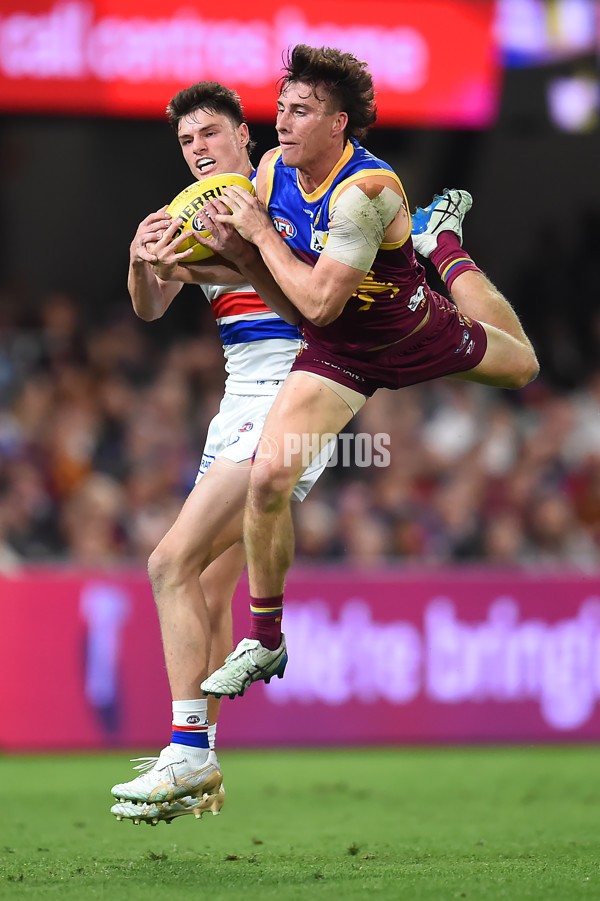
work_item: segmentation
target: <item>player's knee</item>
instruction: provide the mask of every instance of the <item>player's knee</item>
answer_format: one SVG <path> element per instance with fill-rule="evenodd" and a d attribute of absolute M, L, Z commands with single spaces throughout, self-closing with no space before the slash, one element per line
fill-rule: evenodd
<path fill-rule="evenodd" d="M 185 581 L 189 576 L 199 577 L 202 569 L 201 554 L 189 554 L 186 548 L 180 547 L 166 536 L 153 551 L 148 560 L 148 575 L 156 596 L 166 586 Z"/>
<path fill-rule="evenodd" d="M 148 575 L 155 592 L 161 588 L 168 580 L 169 574 L 173 567 L 173 561 L 171 555 L 162 541 L 154 550 L 151 554 L 148 560 Z"/>
<path fill-rule="evenodd" d="M 291 472 L 285 468 L 271 464 L 266 466 L 254 465 L 252 469 L 250 484 L 250 503 L 254 508 L 267 512 L 277 512 L 284 508 L 290 497 L 293 489 L 293 477 Z"/>

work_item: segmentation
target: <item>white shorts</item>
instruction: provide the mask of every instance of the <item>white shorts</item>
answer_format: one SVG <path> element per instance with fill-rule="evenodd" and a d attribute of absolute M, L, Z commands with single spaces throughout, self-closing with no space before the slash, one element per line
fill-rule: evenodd
<path fill-rule="evenodd" d="M 247 461 L 250 469 L 253 456 L 259 441 L 265 421 L 276 395 L 251 396 L 233 395 L 226 393 L 221 402 L 219 411 L 209 424 L 205 445 L 196 479 L 196 485 L 216 458 L 223 458 L 237 464 Z M 331 441 L 311 463 L 306 469 L 294 489 L 292 497 L 300 502 L 304 499 L 323 471 L 335 448 L 335 441 Z"/>

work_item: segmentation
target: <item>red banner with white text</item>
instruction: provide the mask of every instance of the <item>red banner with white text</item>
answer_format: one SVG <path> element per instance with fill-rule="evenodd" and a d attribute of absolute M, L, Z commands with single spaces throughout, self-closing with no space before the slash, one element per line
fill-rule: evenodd
<path fill-rule="evenodd" d="M 214 5 L 168 4 L 151 0 L 4 0 L 0 14 L 0 111 L 148 117 L 162 117 L 169 98 L 180 89 L 200 80 L 218 80 L 239 91 L 249 119 L 271 121 L 275 116 L 276 83 L 281 75 L 282 54 L 295 43 L 337 47 L 367 61 L 374 78 L 381 124 L 400 124 L 480 127 L 490 124 L 496 115 L 498 88 L 497 52 L 493 41 L 494 5 L 490 0 L 372 0 L 368 4 L 357 0 L 331 0 L 327 4 L 266 1 L 256 4 L 229 2 L 224 12 Z"/>
<path fill-rule="evenodd" d="M 289 579 L 284 620 L 290 658 L 284 679 L 253 685 L 242 699 L 224 700 L 219 725 L 220 747 L 352 745 L 418 743 L 599 741 L 600 735 L 600 575 L 532 575 L 453 571 L 411 574 L 399 571 L 296 570 Z M 6 750 L 50 750 L 120 747 L 159 749 L 170 739 L 170 699 L 155 609 L 147 579 L 141 574 L 39 572 L 0 580 L 4 619 L 0 640 L 0 747 Z M 235 600 L 236 641 L 248 623 L 247 594 L 240 588 Z"/>

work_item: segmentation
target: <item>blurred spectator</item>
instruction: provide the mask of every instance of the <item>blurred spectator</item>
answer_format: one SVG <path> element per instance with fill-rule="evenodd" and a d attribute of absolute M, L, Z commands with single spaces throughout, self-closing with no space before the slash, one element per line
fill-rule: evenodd
<path fill-rule="evenodd" d="M 81 565 L 104 566 L 113 565 L 121 560 L 126 550 L 121 529 L 121 523 L 124 512 L 124 493 L 120 485 L 109 476 L 94 472 L 79 484 L 62 507 L 61 528 L 68 551 L 69 562 Z"/>
<path fill-rule="evenodd" d="M 600 370 L 592 362 L 600 347 L 600 318 L 588 308 L 584 317 L 588 330 L 585 343 L 568 335 L 581 357 L 575 369 L 568 361 L 572 350 L 555 352 L 549 375 L 515 394 L 450 379 L 394 392 L 379 390 L 345 431 L 345 446 L 303 504 L 294 504 L 297 562 L 339 561 L 362 567 L 411 562 L 431 564 L 482 563 L 504 567 L 573 566 L 587 570 L 600 566 Z M 194 481 L 207 426 L 217 409 L 224 380 L 223 356 L 216 329 L 198 305 L 198 334 L 170 335 L 136 319 L 128 307 L 101 324 L 86 322 L 80 303 L 63 293 L 43 298 L 37 318 L 9 297 L 3 309 L 0 348 L 0 569 L 38 561 L 67 562 L 91 566 L 144 565 L 151 550 L 173 522 Z M 378 438 L 389 453 L 384 465 L 356 466 L 357 449 Z M 571 367 L 569 378 L 558 384 L 560 368 Z M 580 264 L 579 274 L 589 280 L 589 267 Z"/>
<path fill-rule="evenodd" d="M 0 497 L 0 574 L 6 575 L 15 573 L 24 561 L 7 539 L 10 527 L 10 501 L 5 497 Z"/>
<path fill-rule="evenodd" d="M 517 566 L 524 561 L 525 551 L 525 537 L 523 524 L 519 515 L 513 511 L 504 511 L 488 518 L 484 525 L 482 537 L 481 555 L 488 565 L 504 568 Z"/>
<path fill-rule="evenodd" d="M 298 507 L 296 511 L 295 529 L 296 539 L 296 554 L 297 558 L 307 557 L 316 560 L 326 560 L 337 556 L 339 552 L 339 543 L 337 539 L 336 517 L 331 505 L 317 497 L 317 489 L 313 488 L 309 495 Z"/>
<path fill-rule="evenodd" d="M 593 569 L 598 562 L 598 547 L 594 545 L 593 539 L 581 524 L 577 522 L 575 512 L 567 497 L 559 492 L 543 495 L 535 500 L 527 518 L 529 545 L 525 557 L 526 561 L 537 566 L 576 566 L 582 569 Z"/>
<path fill-rule="evenodd" d="M 578 520 L 600 548 L 600 452 L 585 461 L 584 465 L 573 472 L 570 484 L 570 489 L 573 500 L 574 511 Z"/>
<path fill-rule="evenodd" d="M 34 562 L 55 559 L 62 556 L 64 547 L 59 524 L 61 507 L 52 496 L 45 477 L 43 463 L 25 456 L 16 456 L 5 464 L 3 471 L 3 481 L 2 500 L 4 510 L 3 523 L 5 539 L 9 546 L 17 552 L 24 561 Z"/>

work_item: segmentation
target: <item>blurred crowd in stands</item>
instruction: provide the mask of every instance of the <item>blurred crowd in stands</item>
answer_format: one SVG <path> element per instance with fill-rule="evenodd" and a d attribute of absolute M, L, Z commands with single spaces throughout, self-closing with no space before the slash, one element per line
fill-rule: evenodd
<path fill-rule="evenodd" d="M 302 505 L 294 504 L 298 562 L 342 562 L 354 565 L 480 563 L 504 567 L 576 567 L 587 572 L 600 565 L 600 314 L 591 303 L 582 329 L 570 330 L 568 305 L 552 306 L 552 292 L 563 288 L 549 284 L 538 288 L 537 321 L 546 334 L 532 335 L 541 345 L 542 377 L 522 391 L 511 393 L 448 379 L 397 392 L 379 391 L 349 427 L 354 433 L 389 434 L 390 466 L 344 466 L 340 454 Z M 91 318 L 79 299 L 60 293 L 49 294 L 26 310 L 7 293 L 0 304 L 0 569 L 7 571 L 28 563 L 53 562 L 95 566 L 141 565 L 173 521 L 194 482 L 208 424 L 218 407 L 224 381 L 222 350 L 214 323 L 200 289 L 191 288 L 182 303 L 188 320 L 179 328 L 170 309 L 164 320 L 149 324 L 136 320 L 126 296 L 103 317 Z M 591 281 L 583 289 L 597 297 Z"/>

